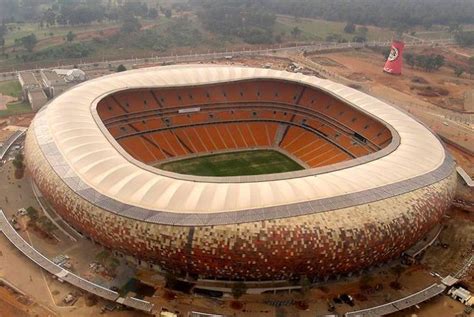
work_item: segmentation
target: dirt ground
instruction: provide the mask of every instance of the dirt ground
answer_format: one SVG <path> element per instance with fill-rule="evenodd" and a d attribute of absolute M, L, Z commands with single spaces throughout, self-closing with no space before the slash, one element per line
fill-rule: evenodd
<path fill-rule="evenodd" d="M 363 82 L 382 83 L 400 92 L 417 96 L 418 98 L 448 109 L 462 111 L 464 110 L 464 95 L 467 90 L 472 88 L 474 84 L 474 80 L 470 80 L 468 74 L 458 78 L 454 76 L 453 71 L 450 67 L 442 67 L 439 71 L 431 72 L 426 72 L 406 66 L 404 68 L 402 76 L 391 76 L 382 72 L 384 61 L 383 56 L 379 53 L 364 49 L 359 51 L 352 51 L 315 55 L 312 60 L 325 66 L 331 68 L 336 68 L 338 73 L 349 79 L 358 82 Z M 428 93 L 430 90 L 433 96 L 423 96 L 423 93 Z M 428 54 L 428 52 L 417 50 L 418 53 Z M 442 53 L 447 54 L 444 50 Z"/>
<path fill-rule="evenodd" d="M 409 316 L 414 317 L 453 317 L 462 316 L 465 306 L 461 303 L 447 296 L 439 296 L 427 302 L 426 302 L 421 305 L 421 310 L 415 307 L 403 311 L 398 313 L 391 314 L 390 317 L 405 317 Z"/>
<path fill-rule="evenodd" d="M 0 94 L 0 110 L 4 110 L 7 109 L 7 104 L 16 100 L 16 98 L 6 95 Z"/>
<path fill-rule="evenodd" d="M 449 144 L 445 144 L 448 150 L 456 161 L 458 165 L 460 165 L 466 172 L 472 178 L 474 178 L 474 158 L 473 156 L 468 154 Z"/>
<path fill-rule="evenodd" d="M 0 312 L 6 316 L 11 316 L 26 317 L 30 311 L 30 308 L 26 305 L 23 304 L 18 301 L 16 296 L 10 291 L 3 287 L 0 287 Z"/>
<path fill-rule="evenodd" d="M 35 115 L 35 113 L 26 113 L 28 114 L 14 115 L 10 116 L 1 121 L 6 121 L 5 125 L 19 126 L 22 127 L 29 127 Z"/>
<path fill-rule="evenodd" d="M 0 143 L 2 143 L 9 139 L 15 132 L 14 131 L 6 130 L 0 130 Z"/>
<path fill-rule="evenodd" d="M 457 78 L 449 67 L 443 67 L 438 71 L 429 73 L 405 67 L 402 76 L 394 76 L 383 73 L 384 58 L 381 54 L 368 49 L 357 50 L 311 55 L 307 56 L 305 60 L 310 60 L 314 63 L 319 63 L 327 72 L 337 77 L 331 80 L 342 80 L 342 84 L 359 86 L 361 90 L 388 103 L 396 106 L 408 112 L 417 118 L 440 135 L 469 150 L 474 153 L 474 144 L 472 140 L 474 132 L 474 114 L 463 113 L 464 96 L 465 92 L 474 86 L 474 81 L 465 76 Z M 427 92 L 434 95 L 430 97 L 421 95 Z"/>
<path fill-rule="evenodd" d="M 443 276 L 452 275 L 460 270 L 465 259 L 469 257 L 474 251 L 474 214 L 454 207 L 448 211 L 444 224 L 444 228 L 440 235 L 438 241 L 447 245 L 447 248 L 442 247 L 439 243 L 428 249 L 421 263 L 431 270 L 435 271 Z M 466 274 L 464 281 L 474 289 L 474 274 Z M 474 266 L 470 272 L 474 273 Z"/>

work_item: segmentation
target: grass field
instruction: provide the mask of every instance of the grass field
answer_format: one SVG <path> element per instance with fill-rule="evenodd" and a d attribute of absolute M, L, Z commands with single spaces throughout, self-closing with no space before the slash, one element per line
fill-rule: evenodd
<path fill-rule="evenodd" d="M 26 102 L 16 102 L 18 103 L 7 104 L 7 109 L 5 110 L 0 110 L 0 117 L 4 117 L 7 116 L 20 114 L 24 113 L 28 113 L 32 112 L 31 106 Z"/>
<path fill-rule="evenodd" d="M 69 31 L 78 34 L 85 32 L 98 31 L 114 27 L 120 27 L 120 24 L 116 22 L 105 22 L 101 23 L 95 23 L 88 25 L 64 26 L 58 25 L 41 28 L 38 23 L 13 23 L 7 24 L 10 30 L 5 37 L 5 46 L 15 45 L 15 39 L 19 39 L 32 33 L 36 35 L 38 41 L 44 40 L 50 38 L 58 37 L 60 38 L 59 42 L 65 42 L 61 38 L 66 36 Z M 58 43 L 52 43 L 53 46 Z"/>
<path fill-rule="evenodd" d="M 11 81 L 0 82 L 0 94 L 1 94 L 13 97 L 18 98 L 21 96 L 21 86 L 18 80 L 13 80 Z"/>
<path fill-rule="evenodd" d="M 289 172 L 304 169 L 299 164 L 279 152 L 271 150 L 256 150 L 252 151 L 247 151 L 226 153 L 204 156 L 165 163 L 158 167 L 164 170 L 184 174 L 200 176 L 231 176 L 254 175 Z"/>
<path fill-rule="evenodd" d="M 293 17 L 278 15 L 275 25 L 275 35 L 284 32 L 290 36 L 292 28 L 297 27 L 301 30 L 301 33 L 298 40 L 305 41 L 324 41 L 328 35 L 337 34 L 349 41 L 357 34 L 348 34 L 343 31 L 346 23 L 340 22 L 321 20 L 317 19 L 303 18 L 296 20 Z M 376 27 L 368 26 L 367 38 L 369 41 L 376 40 L 390 40 L 392 35 L 388 30 Z"/>
<path fill-rule="evenodd" d="M 8 116 L 18 114 L 32 112 L 30 105 L 26 102 L 18 101 L 13 101 L 5 106 L 8 108 L 4 110 L 0 110 L 0 117 Z M 13 97 L 19 99 L 21 95 L 21 87 L 20 83 L 16 80 L 0 82 L 0 94 Z"/>

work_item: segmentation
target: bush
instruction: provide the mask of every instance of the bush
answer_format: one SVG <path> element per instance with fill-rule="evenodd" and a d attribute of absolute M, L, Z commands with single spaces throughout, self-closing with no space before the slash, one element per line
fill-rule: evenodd
<path fill-rule="evenodd" d="M 311 288 L 311 282 L 308 278 L 307 276 L 301 276 L 298 284 L 301 286 L 301 293 L 304 295 L 308 293 Z"/>
<path fill-rule="evenodd" d="M 464 69 L 460 67 L 455 67 L 454 69 L 454 73 L 456 77 L 460 77 L 464 72 Z"/>
<path fill-rule="evenodd" d="M 32 34 L 23 37 L 19 39 L 19 42 L 30 52 L 32 52 L 37 43 L 37 39 L 35 34 L 32 33 Z M 16 39 L 15 41 L 17 41 Z"/>
<path fill-rule="evenodd" d="M 239 298 L 247 292 L 247 287 L 245 283 L 243 282 L 237 282 L 233 284 L 232 287 L 231 291 L 234 298 L 237 299 Z"/>
<path fill-rule="evenodd" d="M 367 41 L 367 38 L 365 36 L 361 35 L 357 35 L 353 37 L 352 41 L 354 42 L 363 43 Z"/>
<path fill-rule="evenodd" d="M 96 295 L 92 294 L 88 294 L 85 299 L 85 303 L 87 307 L 95 306 L 98 302 L 98 299 Z"/>
<path fill-rule="evenodd" d="M 460 32 L 457 32 L 455 35 L 455 39 L 458 44 L 462 46 L 474 46 L 474 31 L 464 31 Z"/>
<path fill-rule="evenodd" d="M 63 45 L 49 48 L 32 54 L 26 55 L 22 55 L 23 61 L 35 61 L 49 59 L 76 58 L 82 58 L 86 57 L 91 54 L 94 50 L 89 44 L 83 43 L 68 43 Z"/>
<path fill-rule="evenodd" d="M 127 70 L 127 68 L 122 64 L 121 64 L 117 67 L 116 71 L 118 72 L 122 72 Z"/>
<path fill-rule="evenodd" d="M 71 42 L 76 38 L 76 34 L 75 34 L 71 31 L 69 31 L 66 36 L 66 40 L 69 42 Z"/>
<path fill-rule="evenodd" d="M 121 42 L 128 41 L 128 45 L 139 48 L 148 49 L 152 49 L 156 51 L 164 51 L 172 46 L 195 46 L 201 43 L 203 37 L 200 31 L 192 26 L 189 20 L 183 18 L 173 22 L 168 26 L 164 32 L 154 29 L 146 30 L 135 34 L 133 38 L 128 38 L 126 39 L 122 37 L 118 38 L 115 42 Z"/>
<path fill-rule="evenodd" d="M 38 219 L 39 215 L 38 211 L 33 207 L 29 206 L 31 207 L 26 208 L 27 213 L 30 218 L 32 221 L 36 221 Z"/>
<path fill-rule="evenodd" d="M 349 22 L 345 25 L 344 30 L 344 32 L 347 33 L 351 34 L 355 32 L 356 28 L 356 27 L 353 22 Z"/>
<path fill-rule="evenodd" d="M 246 43 L 253 44 L 265 44 L 272 43 L 273 41 L 273 36 L 271 32 L 263 29 L 257 28 L 247 28 L 241 35 L 241 36 Z"/>
<path fill-rule="evenodd" d="M 422 69 L 426 71 L 432 71 L 437 70 L 442 67 L 445 63 L 445 59 L 443 55 L 436 54 L 424 55 L 418 55 L 409 53 L 405 53 L 404 58 L 405 62 L 412 67 L 417 67 Z"/>
<path fill-rule="evenodd" d="M 95 260 L 98 262 L 102 264 L 106 264 L 105 263 L 111 255 L 109 251 L 108 250 L 104 250 L 95 255 Z"/>
<path fill-rule="evenodd" d="M 137 32 L 141 29 L 141 25 L 137 18 L 136 18 L 133 16 L 127 16 L 121 28 L 121 32 L 126 33 L 130 33 Z"/>
<path fill-rule="evenodd" d="M 25 167 L 23 162 L 24 158 L 24 156 L 20 153 L 18 153 L 12 163 L 14 165 L 15 169 L 15 178 L 17 179 L 21 179 L 23 176 Z"/>
<path fill-rule="evenodd" d="M 12 163 L 13 163 L 14 167 L 18 170 L 23 169 L 24 167 L 23 161 L 15 159 L 14 159 Z"/>
<path fill-rule="evenodd" d="M 165 287 L 170 289 L 174 289 L 177 287 L 178 283 L 178 281 L 175 275 L 169 272 L 166 272 L 165 276 L 165 280 L 166 282 Z"/>

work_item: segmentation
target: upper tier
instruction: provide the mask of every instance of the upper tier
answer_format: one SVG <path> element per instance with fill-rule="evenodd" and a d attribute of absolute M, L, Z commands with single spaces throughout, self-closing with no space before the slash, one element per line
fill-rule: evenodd
<path fill-rule="evenodd" d="M 101 119 L 114 139 L 134 158 L 146 164 L 155 165 L 161 161 L 174 159 L 201 154 L 250 148 L 277 148 L 296 159 L 304 166 L 310 168 L 325 166 L 373 153 L 389 145 L 392 139 L 389 128 L 372 116 L 349 105 L 331 95 L 312 86 L 281 80 L 255 79 L 225 83 L 184 87 L 129 89 L 112 93 L 98 102 L 97 111 Z"/>

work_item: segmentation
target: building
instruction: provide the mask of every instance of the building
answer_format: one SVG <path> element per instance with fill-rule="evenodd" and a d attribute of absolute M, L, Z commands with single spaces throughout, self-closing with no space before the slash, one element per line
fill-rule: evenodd
<path fill-rule="evenodd" d="M 41 75 L 42 85 L 46 94 L 50 100 L 51 99 L 59 95 L 69 88 L 68 83 L 53 70 L 41 70 Z"/>
<path fill-rule="evenodd" d="M 40 82 L 37 79 L 34 73 L 30 71 L 27 71 L 18 73 L 18 78 L 20 83 L 22 87 L 22 92 L 24 100 L 27 100 L 30 104 L 33 110 L 38 110 L 44 106 L 47 102 L 47 97 L 44 92 Z"/>
<path fill-rule="evenodd" d="M 49 99 L 51 99 L 58 96 L 70 88 L 79 83 L 86 80 L 87 78 L 85 74 L 82 70 L 78 69 L 56 69 L 52 70 L 41 70 L 42 85 L 43 85 L 45 93 L 46 93 Z"/>
<path fill-rule="evenodd" d="M 33 110 L 38 110 L 44 106 L 49 100 L 56 97 L 77 84 L 88 79 L 82 70 L 76 69 L 59 69 L 51 70 L 45 69 L 40 71 L 36 74 L 30 71 L 21 72 L 18 74 L 18 78 L 22 87 L 23 94 L 23 98 L 29 102 Z"/>
<path fill-rule="evenodd" d="M 474 304 L 474 299 L 472 298 L 472 294 L 467 290 L 461 287 L 457 288 L 456 287 L 452 287 L 448 292 L 449 295 L 454 299 L 459 301 L 464 304 L 468 306 L 473 306 Z"/>
<path fill-rule="evenodd" d="M 419 241 L 440 222 L 454 195 L 456 184 L 455 164 L 436 136 L 409 115 L 357 90 L 329 81 L 306 75 L 265 69 L 209 65 L 177 65 L 129 71 L 91 80 L 66 92 L 37 114 L 28 132 L 25 149 L 27 166 L 38 188 L 63 219 L 91 239 L 140 264 L 192 279 L 209 279 L 259 281 L 297 279 L 304 275 L 313 280 L 321 280 L 362 270 L 394 259 Z M 275 174 L 220 177 L 193 176 L 168 172 L 154 167 L 157 163 L 216 152 L 272 148 L 304 165 L 304 170 Z"/>

